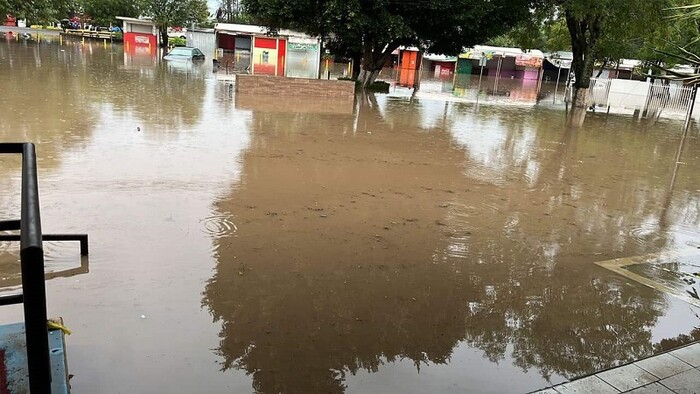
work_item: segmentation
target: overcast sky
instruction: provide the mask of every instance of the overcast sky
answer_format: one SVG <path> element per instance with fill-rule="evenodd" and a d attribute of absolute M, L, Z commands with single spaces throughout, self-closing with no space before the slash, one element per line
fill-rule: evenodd
<path fill-rule="evenodd" d="M 209 8 L 209 12 L 212 14 L 214 14 L 216 10 L 217 6 L 217 0 L 207 0 L 207 1 Z"/>

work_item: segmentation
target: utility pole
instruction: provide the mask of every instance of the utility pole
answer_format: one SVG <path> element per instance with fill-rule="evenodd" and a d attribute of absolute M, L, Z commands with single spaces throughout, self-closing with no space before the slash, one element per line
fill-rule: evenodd
<path fill-rule="evenodd" d="M 694 109 L 697 94 L 698 86 L 696 83 L 694 86 L 693 84 L 693 89 L 691 94 L 689 107 L 686 116 L 684 127 L 684 131 L 686 131 L 689 127 L 692 116 Z"/>

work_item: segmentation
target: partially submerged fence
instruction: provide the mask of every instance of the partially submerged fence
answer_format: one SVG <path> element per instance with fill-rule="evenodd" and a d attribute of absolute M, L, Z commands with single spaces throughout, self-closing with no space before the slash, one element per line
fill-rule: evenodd
<path fill-rule="evenodd" d="M 589 87 L 589 105 L 608 108 L 625 109 L 637 112 L 642 116 L 646 117 L 659 116 L 662 112 L 668 114 L 686 115 L 690 109 L 693 101 L 693 87 L 670 83 L 664 83 L 660 81 L 650 82 L 614 79 L 598 79 L 592 78 Z"/>

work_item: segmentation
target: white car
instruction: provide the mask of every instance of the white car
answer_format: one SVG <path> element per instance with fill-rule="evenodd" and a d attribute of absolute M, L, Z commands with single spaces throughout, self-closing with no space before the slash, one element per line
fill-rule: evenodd
<path fill-rule="evenodd" d="M 182 29 L 181 31 L 169 31 L 168 33 L 168 37 L 186 39 L 186 29 Z"/>

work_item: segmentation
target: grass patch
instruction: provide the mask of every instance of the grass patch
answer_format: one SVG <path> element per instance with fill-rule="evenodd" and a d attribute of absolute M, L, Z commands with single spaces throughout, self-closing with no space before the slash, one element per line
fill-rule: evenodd
<path fill-rule="evenodd" d="M 179 47 L 186 46 L 186 39 L 184 39 L 180 37 L 169 37 L 168 43 L 170 47 Z"/>

